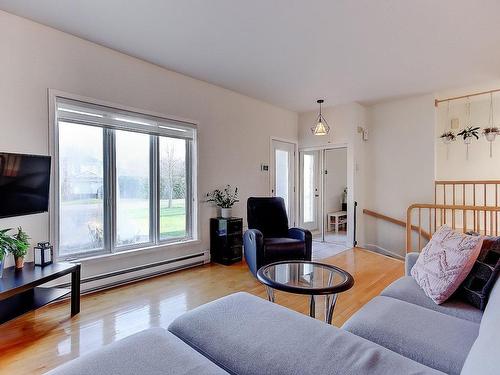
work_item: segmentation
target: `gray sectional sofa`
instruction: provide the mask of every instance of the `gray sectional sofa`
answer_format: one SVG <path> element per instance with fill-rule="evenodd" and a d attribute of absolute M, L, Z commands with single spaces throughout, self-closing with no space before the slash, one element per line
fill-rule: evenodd
<path fill-rule="evenodd" d="M 347 321 L 341 329 L 332 326 L 246 293 L 236 293 L 199 307 L 177 318 L 166 331 L 160 328 L 145 331 L 110 345 L 99 351 L 79 358 L 52 371 L 51 375 L 91 374 L 96 375 L 121 374 L 125 375 L 196 374 L 242 374 L 246 375 L 283 374 L 464 374 L 500 374 L 500 282 L 496 283 L 484 313 L 456 300 L 451 300 L 440 306 L 434 304 L 410 277 L 406 276 L 394 282 Z M 407 258 L 407 273 L 411 267 L 418 254 L 410 254 Z"/>

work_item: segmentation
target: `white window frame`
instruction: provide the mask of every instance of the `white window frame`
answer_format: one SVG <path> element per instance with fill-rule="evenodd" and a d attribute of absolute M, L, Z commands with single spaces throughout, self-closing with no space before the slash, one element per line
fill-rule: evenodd
<path fill-rule="evenodd" d="M 51 200 L 49 209 L 50 223 L 50 238 L 55 247 L 56 259 L 61 260 L 70 260 L 91 258 L 98 256 L 119 254 L 127 252 L 148 249 L 157 249 L 177 244 L 192 242 L 199 242 L 199 230 L 197 189 L 198 183 L 198 148 L 197 135 L 198 123 L 194 121 L 165 115 L 67 93 L 57 90 L 49 89 L 49 147 L 53 162 L 52 169 Z M 151 139 L 150 186 L 150 242 L 131 245 L 116 246 L 114 242 L 116 237 L 116 206 L 111 198 L 115 196 L 116 182 L 112 183 L 105 196 L 104 204 L 113 205 L 105 210 L 107 224 L 105 229 L 108 233 L 102 250 L 90 251 L 72 254 L 59 254 L 59 214 L 60 210 L 59 193 L 59 123 L 58 112 L 56 107 L 59 100 L 79 101 L 83 105 L 103 107 L 117 114 L 131 115 L 135 114 L 142 119 L 148 119 L 159 125 L 154 127 L 120 121 L 113 121 L 107 118 L 107 126 L 93 125 L 104 129 L 103 133 L 104 151 L 111 151 L 110 144 L 114 142 L 114 132 L 105 129 L 132 131 L 152 135 Z M 176 137 L 177 132 L 167 125 L 174 123 L 176 128 L 183 128 L 193 133 L 186 143 L 186 181 L 187 187 L 186 228 L 187 236 L 164 240 L 160 240 L 160 233 L 159 210 L 160 204 L 159 183 L 159 159 L 153 155 L 158 155 L 159 141 L 159 136 L 187 139 L 186 137 Z M 115 167 L 114 162 L 105 162 L 110 158 L 105 156 L 103 169 L 108 181 L 114 180 Z M 91 125 L 82 119 L 78 123 L 85 125 Z M 79 115 L 73 113 L 71 117 L 78 119 Z M 116 152 L 114 143 L 112 149 Z"/>

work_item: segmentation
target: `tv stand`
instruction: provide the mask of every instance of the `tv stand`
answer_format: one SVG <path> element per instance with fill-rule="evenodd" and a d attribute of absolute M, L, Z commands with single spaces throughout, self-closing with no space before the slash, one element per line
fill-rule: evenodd
<path fill-rule="evenodd" d="M 80 272 L 81 268 L 80 264 L 64 263 L 65 262 L 51 264 L 44 267 L 35 266 L 33 262 L 27 262 L 23 268 L 18 270 L 13 267 L 6 268 L 0 281 L 0 324 L 5 322 L 32 310 L 36 309 L 65 296 L 71 293 L 71 316 L 78 314 L 80 310 Z M 46 287 L 41 285 L 71 273 L 71 289 L 66 288 Z"/>

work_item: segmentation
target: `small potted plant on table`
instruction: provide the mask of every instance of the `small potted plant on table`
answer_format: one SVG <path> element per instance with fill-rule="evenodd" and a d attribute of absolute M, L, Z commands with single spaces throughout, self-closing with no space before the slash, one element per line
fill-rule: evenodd
<path fill-rule="evenodd" d="M 212 202 L 221 209 L 221 218 L 231 218 L 231 210 L 235 203 L 239 202 L 238 195 L 238 189 L 237 187 L 233 190 L 229 184 L 223 190 L 217 189 L 211 192 L 207 193 L 207 202 Z"/>
<path fill-rule="evenodd" d="M 18 227 L 18 232 L 12 237 L 13 243 L 11 247 L 11 251 L 14 256 L 15 260 L 15 268 L 19 269 L 23 268 L 24 264 L 24 259 L 26 255 L 30 245 L 29 241 L 30 237 L 23 231 L 21 227 Z"/>

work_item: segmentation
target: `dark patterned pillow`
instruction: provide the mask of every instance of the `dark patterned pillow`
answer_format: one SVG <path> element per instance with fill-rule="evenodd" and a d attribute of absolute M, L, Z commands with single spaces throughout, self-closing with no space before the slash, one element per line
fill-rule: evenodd
<path fill-rule="evenodd" d="M 483 242 L 481 251 L 471 271 L 455 293 L 459 298 L 480 309 L 484 310 L 488 301 L 490 292 L 494 285 L 500 271 L 500 237 L 486 237 Z"/>

